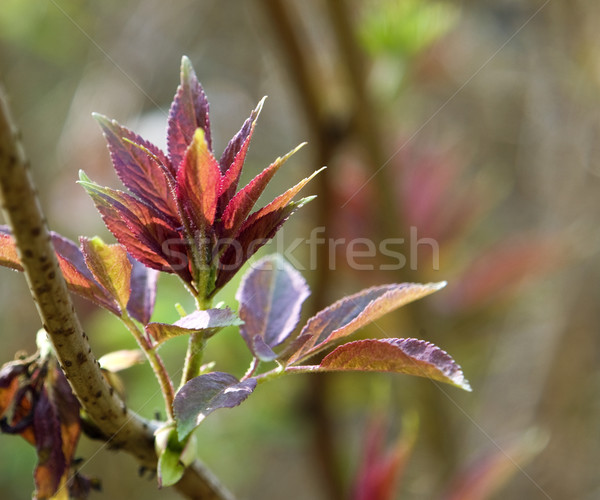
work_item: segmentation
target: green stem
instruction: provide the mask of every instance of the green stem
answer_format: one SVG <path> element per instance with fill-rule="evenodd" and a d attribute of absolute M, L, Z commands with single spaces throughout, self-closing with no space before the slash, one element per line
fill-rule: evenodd
<path fill-rule="evenodd" d="M 159 383 L 165 404 L 167 414 L 170 420 L 174 420 L 173 410 L 174 390 L 172 382 L 162 360 L 134 321 L 125 313 L 121 319 L 125 325 L 132 334 L 140 347 L 146 356 L 151 367 Z"/>
<path fill-rule="evenodd" d="M 195 332 L 190 335 L 185 359 L 183 372 L 180 387 L 199 374 L 202 363 L 204 349 L 206 344 L 205 332 Z M 212 299 L 208 298 L 203 298 L 197 295 L 196 300 L 198 310 L 208 310 L 212 305 Z"/>

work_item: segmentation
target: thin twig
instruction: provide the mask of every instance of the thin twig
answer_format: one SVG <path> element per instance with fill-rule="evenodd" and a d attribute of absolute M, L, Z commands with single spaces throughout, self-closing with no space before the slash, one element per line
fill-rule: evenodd
<path fill-rule="evenodd" d="M 10 114 L 7 99 L 0 87 L 0 206 L 7 221 L 11 227 L 29 288 L 44 327 L 50 338 L 61 366 L 84 410 L 113 449 L 121 449 L 133 455 L 141 465 L 151 469 L 156 469 L 157 459 L 154 444 L 154 433 L 157 423 L 146 420 L 131 411 L 107 383 L 91 350 L 87 337 L 76 315 L 50 239 L 47 223 L 41 209 L 29 171 L 29 166 L 18 133 Z M 185 497 L 204 500 L 230 500 L 231 496 L 200 463 L 196 462 L 188 468 L 183 478 L 176 487 Z"/>

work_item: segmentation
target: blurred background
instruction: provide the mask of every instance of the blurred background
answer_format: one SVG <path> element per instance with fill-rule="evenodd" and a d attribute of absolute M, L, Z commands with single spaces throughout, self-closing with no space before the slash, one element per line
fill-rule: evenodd
<path fill-rule="evenodd" d="M 422 379 L 382 374 L 354 374 L 285 378 L 263 386 L 241 407 L 214 413 L 198 430 L 199 455 L 239 498 L 309 500 L 600 499 L 600 275 L 598 222 L 600 207 L 600 4 L 595 0 L 514 1 L 343 0 L 159 1 L 3 0 L 0 9 L 0 80 L 10 97 L 51 228 L 72 239 L 98 234 L 113 242 L 85 191 L 75 184 L 80 168 L 101 185 L 120 186 L 92 111 L 112 117 L 162 146 L 169 104 L 176 89 L 181 55 L 189 55 L 210 102 L 215 151 L 218 155 L 263 95 L 269 96 L 258 124 L 245 169 L 246 181 L 304 139 L 310 143 L 280 171 L 265 195 L 264 202 L 321 166 L 329 166 L 305 191 L 319 197 L 293 217 L 274 243 L 261 253 L 280 250 L 319 227 L 326 242 L 313 248 L 302 242 L 290 254 L 311 285 L 312 295 L 304 308 L 304 318 L 343 296 L 375 284 L 405 281 L 449 281 L 445 290 L 387 316 L 359 334 L 366 337 L 417 337 L 436 343 L 461 365 L 474 390 L 470 393 Z M 104 490 L 91 498 L 178 498 L 173 490 L 157 491 L 153 478 L 139 477 L 134 461 L 83 437 L 78 453 L 83 459 L 82 473 L 101 478 Z M 5 269 L 0 270 L 0 362 L 9 361 L 18 350 L 33 351 L 39 322 L 22 276 Z M 35 450 L 19 438 L 0 434 L 0 490 L 4 499 L 30 497 Z M 75 302 L 97 355 L 136 345 L 116 320 L 82 301 Z M 149 367 L 139 366 L 124 372 L 129 406 L 149 418 L 160 412 L 161 398 Z M 242 375 L 251 359 L 236 331 L 225 331 L 209 343 L 207 359 L 215 359 L 219 370 Z M 192 301 L 172 276 L 161 277 L 155 321 L 175 321 L 174 302 L 192 309 Z M 395 256 L 385 252 L 347 262 L 348 242 L 365 237 L 376 244 L 393 237 Z M 172 340 L 161 349 L 172 373 L 180 369 L 185 341 Z M 218 296 L 235 308 L 235 281 Z M 333 248 L 329 239 L 345 240 Z"/>

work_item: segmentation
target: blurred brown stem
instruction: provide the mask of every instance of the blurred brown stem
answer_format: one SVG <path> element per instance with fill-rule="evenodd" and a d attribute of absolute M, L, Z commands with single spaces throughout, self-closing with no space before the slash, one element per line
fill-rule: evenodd
<path fill-rule="evenodd" d="M 42 212 L 29 171 L 29 166 L 20 139 L 20 135 L 11 117 L 6 96 L 0 87 L 0 204 L 3 213 L 12 230 L 28 285 L 43 325 L 50 338 L 61 366 L 83 408 L 111 448 L 121 449 L 133 455 L 141 465 L 152 470 L 156 469 L 157 461 L 154 445 L 154 433 L 157 423 L 145 420 L 130 410 L 107 383 L 92 352 L 86 335 L 75 312 L 51 242 L 46 220 Z M 216 481 L 201 464 L 195 463 L 188 470 L 176 487 L 185 497 L 206 500 L 226 500 L 232 498 Z"/>
<path fill-rule="evenodd" d="M 346 71 L 350 89 L 353 95 L 352 123 L 357 140 L 361 143 L 367 156 L 367 162 L 371 170 L 371 175 L 367 182 L 373 180 L 377 186 L 378 214 L 398 213 L 398 208 L 393 200 L 393 195 L 388 177 L 384 175 L 382 171 L 387 164 L 384 146 L 382 139 L 383 135 L 373 99 L 368 89 L 367 62 L 358 42 L 347 0 L 325 0 L 332 28 L 342 60 L 342 66 Z M 399 232 L 395 217 L 379 217 L 383 227 L 377 228 L 381 237 L 387 237 Z"/>
<path fill-rule="evenodd" d="M 301 28 L 299 17 L 290 13 L 291 3 L 278 0 L 260 0 L 263 6 L 275 35 L 280 43 L 284 61 L 291 85 L 300 101 L 299 106 L 304 115 L 308 128 L 317 147 L 316 162 L 317 166 L 328 165 L 337 146 L 344 136 L 344 130 L 339 127 L 340 120 L 325 113 L 326 107 L 322 105 L 322 94 L 315 76 L 319 73 L 308 57 L 308 38 Z M 328 375 L 318 374 L 309 379 L 309 392 L 306 407 L 313 429 L 313 446 L 316 457 L 315 464 L 326 486 L 329 498 L 333 500 L 340 500 L 344 498 L 344 486 L 339 467 L 333 429 L 327 403 Z M 332 174 L 317 177 L 317 188 L 316 211 L 318 215 L 317 225 L 327 229 L 335 212 L 333 204 Z M 326 246 L 320 245 L 317 257 L 319 271 L 314 284 L 312 301 L 314 308 L 322 308 L 326 301 L 328 285 L 332 275 L 327 264 L 328 250 Z"/>

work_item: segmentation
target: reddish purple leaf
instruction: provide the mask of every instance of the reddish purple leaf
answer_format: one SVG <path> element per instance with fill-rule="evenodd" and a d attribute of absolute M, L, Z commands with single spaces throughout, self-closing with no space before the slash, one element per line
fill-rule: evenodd
<path fill-rule="evenodd" d="M 220 260 L 219 265 L 220 266 L 215 286 L 215 291 L 223 287 L 239 270 L 247 260 L 251 257 L 264 245 L 272 238 L 283 224 L 295 211 L 303 206 L 315 197 L 305 197 L 297 202 L 292 202 L 283 207 L 265 214 L 248 225 L 244 225 L 236 238 L 236 243 L 227 247 Z"/>
<path fill-rule="evenodd" d="M 252 265 L 250 269 L 243 278 L 237 293 L 236 297 L 240 304 L 239 316 L 245 322 L 240 328 L 240 332 L 252 353 L 264 361 L 271 361 L 278 356 L 269 350 L 281 344 L 291 335 L 298 323 L 302 304 L 310 293 L 309 289 L 303 277 L 288 263 L 280 255 L 276 254 L 265 257 Z M 265 351 L 263 344 L 270 349 Z"/>
<path fill-rule="evenodd" d="M 177 321 L 173 324 L 157 323 L 148 323 L 145 328 L 146 332 L 154 338 L 158 344 L 176 336 L 188 334 L 200 331 L 206 331 L 208 336 L 212 334 L 218 329 L 229 326 L 236 326 L 241 324 L 239 318 L 228 308 L 220 309 L 216 309 L 200 310 L 186 316 Z"/>
<path fill-rule="evenodd" d="M 51 237 L 57 256 L 59 264 L 69 290 L 96 304 L 119 315 L 119 309 L 115 301 L 110 295 L 96 280 L 87 267 L 81 250 L 71 241 L 51 231 Z M 5 226 L 0 226 L 0 265 L 20 271 L 24 270 L 16 253 L 16 245 L 9 229 Z"/>
<path fill-rule="evenodd" d="M 342 299 L 324 309 L 308 320 L 301 334 L 312 334 L 312 339 L 304 344 L 302 348 L 290 357 L 288 363 L 297 363 L 315 354 L 338 340 L 351 334 L 362 327 L 399 307 L 430 294 L 445 286 L 445 282 L 440 283 L 420 284 L 412 283 L 392 284 L 373 287 Z"/>
<path fill-rule="evenodd" d="M 370 371 L 399 373 L 423 377 L 450 384 L 471 392 L 470 386 L 464 376 L 461 368 L 447 353 L 431 343 L 416 339 L 392 339 L 372 339 L 350 342 L 336 348 L 322 360 L 316 371 Z"/>
<path fill-rule="evenodd" d="M 183 439 L 192 431 L 212 412 L 220 408 L 230 408 L 240 405 L 254 390 L 257 383 L 256 379 L 250 378 L 240 382 L 237 378 L 227 373 L 219 372 L 214 372 L 193 378 L 182 387 L 176 394 L 173 405 L 177 424 L 179 439 Z"/>
<path fill-rule="evenodd" d="M 276 198 L 270 203 L 261 209 L 253 213 L 245 222 L 242 227 L 241 231 L 255 223 L 255 222 L 273 212 L 275 212 L 287 206 L 291 201 L 300 191 L 303 187 L 319 173 L 327 167 L 323 167 L 316 171 L 308 177 L 304 179 L 294 186 Z"/>
<path fill-rule="evenodd" d="M 161 212 L 164 216 L 169 217 L 176 221 L 179 217 L 173 193 L 176 172 L 162 151 L 133 132 L 120 125 L 115 121 L 98 114 L 94 114 L 102 129 L 108 144 L 113 165 L 120 179 L 127 188 L 142 200 Z"/>
<path fill-rule="evenodd" d="M 156 290 L 158 278 L 158 272 L 145 266 L 136 260 L 130 257 L 132 266 L 130 287 L 131 293 L 127 307 L 128 313 L 135 319 L 145 325 L 149 322 L 154 309 L 156 298 Z"/>
<path fill-rule="evenodd" d="M 194 223 L 194 229 L 199 230 L 204 236 L 213 224 L 215 219 L 218 198 L 221 182 L 221 176 L 218 164 L 211 152 L 205 138 L 205 132 L 201 129 L 197 129 L 177 174 L 177 196 L 185 216 Z"/>
<path fill-rule="evenodd" d="M 176 273 L 189 283 L 191 279 L 186 260 L 187 248 L 179 233 L 151 207 L 124 192 L 102 187 L 90 181 L 84 173 L 80 171 L 81 184 L 91 196 L 107 227 L 134 258 L 147 266 L 160 271 Z"/>
<path fill-rule="evenodd" d="M 212 150 L 209 116 L 209 105 L 204 92 L 198 81 L 190 60 L 184 55 L 181 64 L 181 82 L 178 88 L 169 112 L 167 138 L 169 155 L 173 168 L 177 171 L 181 163 L 197 129 L 201 128 L 205 134 L 208 149 Z"/>
<path fill-rule="evenodd" d="M 77 245 L 71 241 L 55 233 L 51 233 L 53 245 L 56 251 L 60 267 L 69 289 L 75 293 L 118 315 L 120 312 L 116 301 L 102 285 L 97 282 L 95 278 L 86 265 L 83 254 Z"/>
<path fill-rule="evenodd" d="M 236 233 L 246 219 L 265 188 L 274 175 L 283 164 L 306 143 L 303 143 L 281 158 L 277 158 L 270 166 L 266 168 L 249 183 L 236 194 L 227 205 L 223 213 L 222 220 L 222 227 L 220 237 L 225 238 L 229 237 Z"/>
<path fill-rule="evenodd" d="M 90 239 L 82 237 L 80 239 L 82 251 L 88 268 L 93 274 L 96 279 L 101 285 L 119 305 L 121 311 L 125 311 L 130 298 L 131 272 L 132 266 L 125 248 L 119 244 L 107 245 L 98 237 Z"/>
<path fill-rule="evenodd" d="M 221 214 L 231 199 L 235 194 L 239 180 L 256 122 L 262 108 L 265 98 L 263 98 L 245 122 L 240 130 L 231 140 L 225 149 L 220 159 L 219 164 L 220 170 L 223 177 L 223 181 L 220 188 L 218 213 Z"/>

